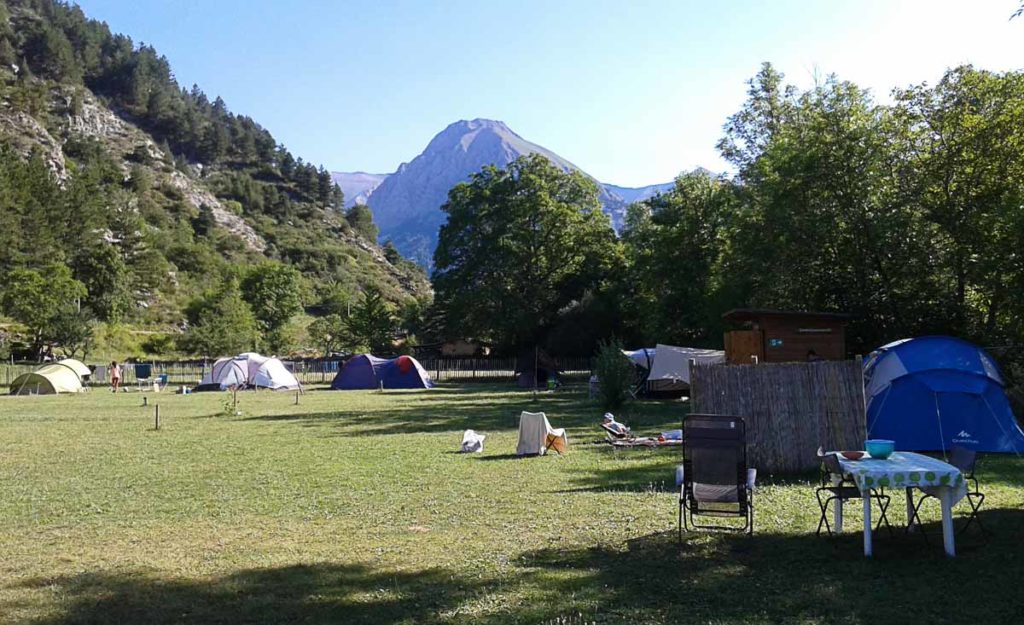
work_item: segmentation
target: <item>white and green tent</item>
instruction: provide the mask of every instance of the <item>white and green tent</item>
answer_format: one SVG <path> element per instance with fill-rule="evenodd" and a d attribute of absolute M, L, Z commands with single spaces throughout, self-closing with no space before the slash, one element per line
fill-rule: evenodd
<path fill-rule="evenodd" d="M 13 380 L 10 389 L 11 395 L 74 393 L 84 391 L 83 381 L 90 373 L 89 368 L 77 360 L 67 359 L 58 362 L 45 365 L 32 372 L 22 374 Z"/>

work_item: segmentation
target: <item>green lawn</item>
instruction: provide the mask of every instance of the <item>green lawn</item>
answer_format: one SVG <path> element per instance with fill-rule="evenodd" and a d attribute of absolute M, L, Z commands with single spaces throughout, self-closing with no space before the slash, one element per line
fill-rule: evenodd
<path fill-rule="evenodd" d="M 150 397 L 161 404 L 163 428 L 153 432 L 152 407 L 142 408 L 140 395 L 98 392 L 76 397 L 0 398 L 0 623 L 534 623 L 580 614 L 586 622 L 643 623 L 848 623 L 1008 621 L 1024 611 L 1019 582 L 1024 576 L 1023 458 L 985 458 L 979 472 L 989 497 L 982 518 L 993 534 L 960 536 L 956 560 L 943 557 L 935 505 L 927 513 L 935 539 L 928 546 L 918 537 L 877 538 L 874 561 L 862 559 L 857 505 L 848 509 L 847 535 L 832 541 L 812 535 L 818 518 L 809 479 L 760 477 L 755 537 L 691 534 L 678 546 L 672 477 L 678 450 L 618 452 L 597 444 L 599 410 L 580 393 L 561 392 L 539 398 L 493 386 L 468 386 L 423 392 L 308 392 L 297 407 L 291 394 L 239 393 L 241 416 L 223 416 L 226 394 Z M 566 457 L 514 458 L 516 416 L 523 409 L 544 409 L 555 426 L 568 426 L 571 446 Z M 625 418 L 638 431 L 678 428 L 683 403 L 637 403 Z M 489 434 L 483 455 L 455 454 L 463 430 L 470 427 Z M 906 519 L 898 499 L 890 516 L 900 527 Z"/>

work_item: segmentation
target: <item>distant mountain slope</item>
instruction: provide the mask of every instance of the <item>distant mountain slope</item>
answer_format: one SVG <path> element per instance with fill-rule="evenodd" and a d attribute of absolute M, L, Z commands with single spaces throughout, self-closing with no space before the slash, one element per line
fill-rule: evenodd
<path fill-rule="evenodd" d="M 371 191 L 367 202 L 373 211 L 375 221 L 380 228 L 382 240 L 391 240 L 403 255 L 430 268 L 439 228 L 446 219 L 440 208 L 446 201 L 448 192 L 455 184 L 468 180 L 471 174 L 490 164 L 503 167 L 520 156 L 534 153 L 541 154 L 565 170 L 582 170 L 571 162 L 548 149 L 526 140 L 500 121 L 481 119 L 456 121 L 433 138 L 421 154 L 386 177 Z M 616 228 L 621 226 L 625 209 L 631 201 L 623 197 L 621 190 L 631 197 L 648 197 L 665 185 L 654 185 L 638 190 L 607 186 L 598 182 L 601 202 Z M 350 179 L 358 174 L 334 173 L 335 179 Z"/>
<path fill-rule="evenodd" d="M 211 99 L 197 86 L 182 90 L 167 60 L 149 45 L 136 45 L 129 37 L 112 33 L 104 23 L 89 19 L 77 5 L 53 0 L 0 0 L 0 223 L 0 273 L 19 268 L 37 269 L 43 259 L 68 265 L 74 278 L 87 285 L 88 294 L 80 303 L 100 320 L 180 328 L 189 302 L 218 287 L 242 268 L 271 260 L 289 265 L 302 274 L 315 305 L 320 297 L 353 296 L 372 286 L 395 304 L 430 295 L 430 284 L 421 270 L 362 236 L 339 212 L 341 196 L 328 171 L 294 156 L 252 118 L 231 112 L 221 97 Z"/>
<path fill-rule="evenodd" d="M 604 187 L 612 194 L 616 195 L 628 204 L 643 201 L 658 194 L 664 193 L 670 190 L 674 187 L 674 182 L 667 182 L 669 183 L 655 184 L 637 188 L 621 187 L 616 185 L 604 184 Z"/>
<path fill-rule="evenodd" d="M 367 204 L 367 199 L 371 194 L 389 174 L 375 174 L 363 172 L 331 172 L 332 180 L 339 186 L 343 193 L 345 209 L 358 204 Z"/>

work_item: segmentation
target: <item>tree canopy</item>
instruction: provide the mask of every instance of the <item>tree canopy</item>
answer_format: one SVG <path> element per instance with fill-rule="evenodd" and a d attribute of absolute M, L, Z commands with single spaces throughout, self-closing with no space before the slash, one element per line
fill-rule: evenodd
<path fill-rule="evenodd" d="M 608 273 L 618 253 L 618 245 L 608 217 L 603 213 L 595 183 L 578 172 L 564 172 L 541 155 L 528 155 L 511 162 L 505 170 L 488 166 L 451 190 L 443 208 L 448 222 L 440 229 L 439 244 L 434 256 L 436 299 L 446 313 L 450 330 L 464 335 L 486 337 L 510 347 L 530 345 L 542 340 L 566 309 L 578 303 L 588 291 L 595 288 Z"/>

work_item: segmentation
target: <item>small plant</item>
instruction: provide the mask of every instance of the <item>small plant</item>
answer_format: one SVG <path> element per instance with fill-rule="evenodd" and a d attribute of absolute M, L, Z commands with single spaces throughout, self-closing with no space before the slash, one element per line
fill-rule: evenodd
<path fill-rule="evenodd" d="M 241 402 L 238 402 L 236 393 L 232 391 L 225 394 L 222 404 L 222 409 L 220 414 L 224 416 L 241 416 L 243 413 L 239 406 Z"/>
<path fill-rule="evenodd" d="M 635 369 L 631 360 L 623 353 L 621 343 L 615 338 L 608 341 L 600 341 L 595 362 L 595 373 L 598 379 L 598 390 L 597 397 L 603 410 L 610 411 L 618 411 L 631 397 L 631 388 L 635 379 Z"/>

